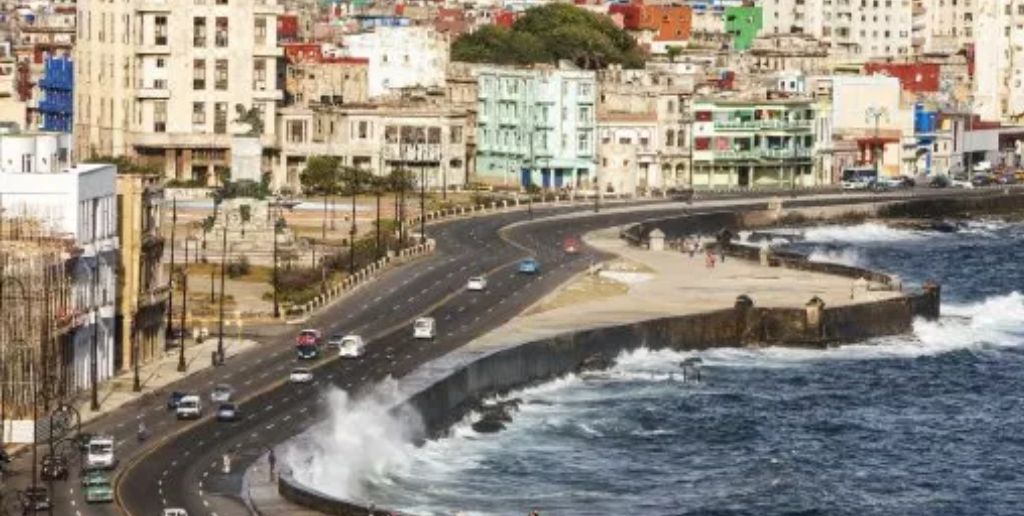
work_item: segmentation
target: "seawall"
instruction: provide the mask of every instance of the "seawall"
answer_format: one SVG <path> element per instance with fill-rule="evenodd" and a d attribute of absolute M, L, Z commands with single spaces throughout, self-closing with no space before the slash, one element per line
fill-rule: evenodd
<path fill-rule="evenodd" d="M 485 349 L 462 349 L 425 365 L 400 381 L 407 400 L 404 405 L 415 409 L 422 417 L 424 439 L 440 436 L 483 399 L 587 368 L 605 367 L 623 352 L 642 347 L 681 350 L 772 345 L 821 347 L 911 331 L 915 317 L 938 318 L 941 290 L 937 285 L 927 285 L 922 291 L 870 303 L 829 306 L 815 298 L 802 307 L 760 307 L 755 299 L 742 295 L 736 298 L 733 306 L 690 315 L 664 317 L 574 331 Z M 671 217 L 634 225 L 622 231 L 623 238 L 642 246 L 655 227 L 669 235 L 713 234 L 722 229 L 735 230 L 752 227 L 751 220 L 770 220 L 762 214 L 723 212 Z M 278 482 L 280 496 L 296 504 L 327 514 L 351 515 L 390 514 L 394 511 L 377 510 L 334 498 L 302 484 L 285 472 Z M 899 280 L 879 272 L 847 266 L 811 262 L 796 253 L 775 253 L 765 266 L 825 273 L 867 282 L 877 288 L 900 289 Z M 735 258 L 758 262 L 762 260 L 760 249 L 730 244 L 726 251 Z"/>

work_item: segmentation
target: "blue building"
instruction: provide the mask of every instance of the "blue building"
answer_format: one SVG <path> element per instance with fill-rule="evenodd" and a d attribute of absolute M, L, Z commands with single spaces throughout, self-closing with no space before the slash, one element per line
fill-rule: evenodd
<path fill-rule="evenodd" d="M 937 112 L 928 110 L 922 103 L 915 103 L 914 110 L 915 154 L 915 161 L 918 165 L 916 173 L 923 173 L 927 175 L 933 175 L 933 161 L 937 132 Z"/>
<path fill-rule="evenodd" d="M 41 130 L 71 133 L 73 124 L 73 95 L 74 75 L 73 62 L 70 57 L 64 56 L 57 57 L 47 56 L 44 66 L 43 77 L 38 83 L 42 94 L 38 108 L 42 121 Z"/>

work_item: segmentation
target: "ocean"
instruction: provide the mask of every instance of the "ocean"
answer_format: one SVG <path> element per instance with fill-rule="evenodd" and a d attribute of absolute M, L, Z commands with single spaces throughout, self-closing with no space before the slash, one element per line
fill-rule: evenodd
<path fill-rule="evenodd" d="M 359 468 L 360 485 L 347 494 L 414 514 L 481 514 L 622 515 L 1014 515 L 1024 513 L 1024 269 L 1024 225 L 973 221 L 953 234 L 897 229 L 876 223 L 780 231 L 773 240 L 812 255 L 812 259 L 860 265 L 899 274 L 908 287 L 932 278 L 943 284 L 943 315 L 938 321 L 916 321 L 913 333 L 825 350 L 783 349 L 724 349 L 687 353 L 642 349 L 622 355 L 608 371 L 568 376 L 508 395 L 523 401 L 510 426 L 496 434 L 476 434 L 467 420 L 457 425 L 450 436 L 417 448 L 386 446 L 386 457 Z M 701 382 L 684 381 L 677 364 L 693 356 L 703 360 Z"/>

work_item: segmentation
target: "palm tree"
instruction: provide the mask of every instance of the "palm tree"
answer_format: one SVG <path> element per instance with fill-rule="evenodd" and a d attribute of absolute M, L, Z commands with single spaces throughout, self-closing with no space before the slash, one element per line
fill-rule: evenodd
<path fill-rule="evenodd" d="M 204 252 L 204 262 L 206 261 L 207 239 L 208 233 L 212 231 L 214 227 L 215 223 L 215 216 L 208 216 L 202 220 L 201 226 L 203 237 L 202 247 Z"/>
<path fill-rule="evenodd" d="M 369 182 L 370 174 L 366 171 L 356 167 L 345 166 L 340 169 L 339 178 L 345 195 L 351 196 L 351 221 L 349 245 L 349 273 L 352 274 L 355 270 L 355 261 L 354 257 L 355 243 L 357 231 L 356 212 L 356 205 L 357 197 L 364 189 Z"/>
<path fill-rule="evenodd" d="M 306 194 L 312 196 L 323 196 L 322 240 L 326 240 L 327 215 L 328 211 L 328 197 L 337 193 L 339 182 L 339 169 L 341 162 L 340 158 L 336 156 L 313 156 L 308 161 L 306 167 L 300 175 L 300 181 Z"/>
<path fill-rule="evenodd" d="M 405 191 L 411 188 L 413 184 L 411 172 L 402 168 L 398 168 L 392 170 L 387 179 L 388 185 L 392 192 L 396 193 L 395 202 L 395 218 L 398 224 L 399 236 L 399 246 L 403 245 L 405 240 L 404 213 L 405 203 L 404 201 Z"/>
<path fill-rule="evenodd" d="M 381 196 L 388 191 L 389 181 L 387 177 L 371 176 L 369 184 L 369 188 L 375 197 L 376 205 L 375 230 L 376 231 L 375 242 L 375 255 L 378 260 L 382 257 L 381 222 Z"/>

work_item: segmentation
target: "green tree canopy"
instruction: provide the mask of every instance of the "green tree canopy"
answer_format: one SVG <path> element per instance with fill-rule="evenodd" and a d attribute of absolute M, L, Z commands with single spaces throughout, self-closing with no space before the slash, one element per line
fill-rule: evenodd
<path fill-rule="evenodd" d="M 511 29 L 494 26 L 485 26 L 472 33 L 462 35 L 452 45 L 452 58 L 457 61 L 503 64 L 555 63 L 560 60 L 569 60 L 586 69 L 599 69 L 615 62 L 629 68 L 643 67 L 646 54 L 637 44 L 633 37 L 619 28 L 606 16 L 596 14 L 569 4 L 555 3 L 532 8 L 516 21 Z"/>
<path fill-rule="evenodd" d="M 306 194 L 320 196 L 334 195 L 339 191 L 341 181 L 340 172 L 341 158 L 334 156 L 314 156 L 309 158 L 306 167 L 300 175 L 300 181 Z"/>

